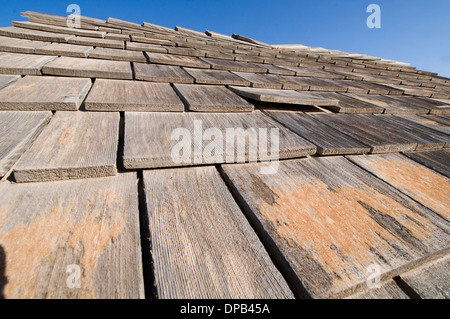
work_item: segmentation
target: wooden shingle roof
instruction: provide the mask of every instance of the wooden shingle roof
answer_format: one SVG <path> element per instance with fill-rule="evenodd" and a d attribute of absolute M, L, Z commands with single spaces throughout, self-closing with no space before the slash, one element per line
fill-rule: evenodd
<path fill-rule="evenodd" d="M 66 18 L 28 11 L 21 14 L 29 19 L 0 29 L 0 259 L 0 297 L 11 298 L 143 298 L 155 295 L 159 298 L 406 298 L 416 296 L 427 298 L 448 298 L 450 294 L 449 257 L 450 243 L 450 79 L 398 62 L 360 54 L 295 45 L 274 46 L 236 34 L 228 36 L 209 31 L 203 33 L 179 27 L 173 30 L 145 22 L 141 25 L 112 18 L 106 21 L 82 16 L 78 29 L 66 26 Z M 380 285 L 373 289 L 372 278 Z"/>

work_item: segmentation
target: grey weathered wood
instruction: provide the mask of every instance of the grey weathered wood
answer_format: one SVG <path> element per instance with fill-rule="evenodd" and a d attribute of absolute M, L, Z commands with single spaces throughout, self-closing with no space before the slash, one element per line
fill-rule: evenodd
<path fill-rule="evenodd" d="M 129 168 L 145 168 L 183 166 L 205 164 L 255 160 L 252 156 L 256 155 L 256 160 L 273 160 L 311 155 L 317 151 L 315 146 L 289 130 L 259 111 L 248 114 L 241 113 L 227 114 L 185 112 L 187 113 L 125 113 L 124 167 Z M 206 150 L 204 155 L 202 146 L 206 146 L 212 142 L 206 137 L 202 144 L 203 132 L 193 130 L 199 127 L 204 130 L 211 129 L 219 130 L 223 136 L 223 146 L 218 139 L 217 144 L 222 146 L 222 150 L 215 148 L 217 152 L 216 157 L 211 150 Z M 273 132 L 278 128 L 279 140 L 279 152 L 277 155 L 271 143 Z M 190 147 L 191 153 L 183 153 L 186 158 L 182 158 L 182 153 L 175 151 L 180 142 L 186 142 Z M 261 149 L 256 154 L 252 153 L 258 147 L 258 143 L 264 144 L 264 132 L 260 133 L 260 129 L 266 129 L 267 144 L 267 152 Z M 237 143 L 231 138 L 227 139 L 226 134 L 227 129 L 235 129 Z M 179 135 L 180 129 L 190 133 L 191 141 L 182 139 Z M 238 142 L 246 141 L 245 150 L 240 150 L 237 146 Z M 256 134 L 252 134 L 252 128 Z"/>
<path fill-rule="evenodd" d="M 299 92 L 291 90 L 286 90 L 264 89 L 255 88 L 239 87 L 231 86 L 230 89 L 236 93 L 242 96 L 259 101 L 265 102 L 280 103 L 292 104 L 307 105 L 317 105 L 321 106 L 336 105 L 338 102 L 338 100 L 332 99 L 322 98 L 316 95 L 304 92 Z"/>
<path fill-rule="evenodd" d="M 218 59 L 234 61 L 235 59 L 235 55 L 228 53 L 219 52 L 213 51 L 203 51 L 205 52 L 204 56 L 207 58 L 211 58 Z"/>
<path fill-rule="evenodd" d="M 122 41 L 130 41 L 131 39 L 130 35 L 120 34 L 110 33 L 106 33 L 104 38 L 106 39 Z"/>
<path fill-rule="evenodd" d="M 338 74 L 328 71 L 314 69 L 310 69 L 302 67 L 288 67 L 288 66 L 284 68 L 294 71 L 296 76 L 305 77 L 309 77 L 327 79 L 344 79 L 345 77 L 346 76 Z"/>
<path fill-rule="evenodd" d="M 19 75 L 0 75 L 0 90 L 5 87 L 16 81 L 21 78 Z"/>
<path fill-rule="evenodd" d="M 89 54 L 89 58 L 108 59 L 106 60 L 122 61 L 139 62 L 146 63 L 146 58 L 142 52 L 126 50 L 107 48 L 97 47 Z"/>
<path fill-rule="evenodd" d="M 264 58 L 263 57 L 255 56 L 247 54 L 234 54 L 234 59 L 235 61 L 250 62 L 248 63 L 262 64 L 264 60 Z M 250 50 L 249 52 L 251 52 Z M 257 54 L 256 52 L 255 54 Z"/>
<path fill-rule="evenodd" d="M 32 299 L 89 299 L 144 298 L 144 290 L 139 225 L 137 178 L 136 173 L 125 173 L 117 176 L 75 181 L 61 181 L 50 183 L 35 183 L 21 184 L 5 182 L 0 183 L 0 242 L 4 253 L 2 262 L 7 280 L 3 290 L 5 298 Z M 80 272 L 79 288 L 71 288 L 70 284 L 76 284 L 77 268 Z"/>
<path fill-rule="evenodd" d="M 159 45 L 143 43 L 129 42 L 126 45 L 126 49 L 129 50 L 138 51 L 142 51 L 160 53 L 167 53 L 167 49 L 164 47 Z"/>
<path fill-rule="evenodd" d="M 174 88 L 175 90 L 186 105 L 190 111 L 207 112 L 253 112 L 254 106 L 238 95 L 223 86 L 198 85 L 182 84 L 174 84 Z"/>
<path fill-rule="evenodd" d="M 450 212 L 448 208 L 450 204 L 450 198 L 447 196 L 450 191 L 450 179 L 400 154 L 384 154 L 375 156 L 348 156 L 350 160 L 373 174 L 428 208 L 432 210 L 448 221 L 450 216 Z"/>
<path fill-rule="evenodd" d="M 332 92 L 347 92 L 347 87 L 339 84 L 333 80 L 321 79 L 313 78 L 297 77 L 295 81 L 298 83 L 304 83 L 304 84 L 309 86 L 309 90 L 311 91 Z"/>
<path fill-rule="evenodd" d="M 174 47 L 168 46 L 166 48 L 169 54 L 173 54 L 178 55 L 196 57 L 204 57 L 205 55 L 205 53 L 203 51 L 194 49 L 195 48 L 188 48 Z"/>
<path fill-rule="evenodd" d="M 244 62 L 232 61 L 218 59 L 206 58 L 201 58 L 202 60 L 211 65 L 211 69 L 230 71 L 244 72 L 259 73 L 267 73 L 267 69 L 265 69 L 263 65 Z"/>
<path fill-rule="evenodd" d="M 59 34 L 66 34 L 83 36 L 97 38 L 104 38 L 105 34 L 104 32 L 101 32 L 89 30 L 85 30 L 78 28 L 73 28 L 56 26 L 37 23 L 26 21 L 12 21 L 11 24 L 16 27 L 36 30 L 56 33 Z"/>
<path fill-rule="evenodd" d="M 190 74 L 194 78 L 196 83 L 201 84 L 229 85 L 246 86 L 250 86 L 250 82 L 228 71 L 214 70 L 209 70 L 189 68 L 184 68 L 184 70 Z"/>
<path fill-rule="evenodd" d="M 450 115 L 450 101 L 446 103 L 447 102 L 444 102 L 433 99 L 417 97 L 412 97 L 407 96 L 403 97 L 397 99 L 400 101 L 404 101 L 408 103 L 422 107 L 428 109 L 430 112 L 430 114 L 439 115 Z"/>
<path fill-rule="evenodd" d="M 337 106 L 327 106 L 327 108 L 340 113 L 369 114 L 380 114 L 384 112 L 384 108 L 378 106 L 358 99 L 353 98 L 349 96 L 345 93 L 337 93 L 325 92 L 316 94 L 326 98 L 335 99 L 339 101 Z"/>
<path fill-rule="evenodd" d="M 111 112 L 57 112 L 33 144 L 22 156 L 14 167 L 14 176 L 17 182 L 31 182 L 111 176 L 116 174 L 116 157 L 118 142 L 119 120 L 119 114 Z"/>
<path fill-rule="evenodd" d="M 430 111 L 426 108 L 422 107 L 418 105 L 412 104 L 410 100 L 404 100 L 401 98 L 394 98 L 385 96 L 375 95 L 364 95 L 348 94 L 350 97 L 364 101 L 376 105 L 385 109 L 384 113 L 389 114 L 426 114 Z"/>
<path fill-rule="evenodd" d="M 53 42 L 58 42 L 67 43 L 69 39 L 76 37 L 72 35 L 47 32 L 27 29 L 15 27 L 4 27 L 0 29 L 0 34 L 1 36 L 18 38 L 22 39 L 42 41 Z"/>
<path fill-rule="evenodd" d="M 433 151 L 413 152 L 408 152 L 404 153 L 404 155 L 425 166 L 432 169 L 437 172 L 450 178 L 450 150 L 434 150 Z"/>
<path fill-rule="evenodd" d="M 258 88 L 277 89 L 281 89 L 283 86 L 283 82 L 279 81 L 279 76 L 271 74 L 259 74 L 242 72 L 238 72 L 234 71 L 233 73 L 246 80 L 250 82 L 251 82 L 251 87 Z"/>
<path fill-rule="evenodd" d="M 52 115 L 51 112 L 14 112 L 2 111 L 0 114 L 0 136 L 2 137 L 0 140 L 0 177 L 4 176 L 12 166 L 39 134 L 44 126 L 48 123 Z"/>
<path fill-rule="evenodd" d="M 450 258 L 448 255 L 445 257 L 435 261 L 420 268 L 401 275 L 401 277 L 422 299 L 450 299 Z"/>
<path fill-rule="evenodd" d="M 57 57 L 52 56 L 38 55 L 23 54 L 13 53 L 0 53 L 0 74 L 7 74 L 30 75 L 40 75 L 42 67 Z"/>
<path fill-rule="evenodd" d="M 60 57 L 55 60 L 47 64 L 42 69 L 43 74 L 56 75 L 61 75 L 66 76 L 99 78 L 122 79 L 132 79 L 132 74 L 130 62 L 118 61 L 113 61 L 94 59 L 75 58 L 67 57 Z"/>
<path fill-rule="evenodd" d="M 194 79 L 179 66 L 169 66 L 165 65 L 149 64 L 135 63 L 134 65 L 135 75 L 136 79 L 141 80 L 154 82 L 175 83 L 184 83 L 188 84 L 194 82 Z"/>
<path fill-rule="evenodd" d="M 447 250 L 450 242 L 448 212 L 446 219 L 414 201 L 393 187 L 342 157 L 314 157 L 280 162 L 277 174 L 259 174 L 261 164 L 223 165 L 225 177 L 232 184 L 231 188 L 237 197 L 248 209 L 246 213 L 256 226 L 257 232 L 276 257 L 282 255 L 289 265 L 292 276 L 297 275 L 311 296 L 319 298 L 345 297 L 366 289 L 369 276 L 374 273 L 367 268 L 375 263 L 379 265 L 381 281 L 389 279 L 407 270 L 412 269 Z M 293 289 L 301 289 L 299 282 Z M 370 156 L 353 156 L 359 158 Z"/>
<path fill-rule="evenodd" d="M 295 71 L 290 70 L 286 68 L 281 67 L 274 65 L 267 64 L 269 65 L 264 65 L 265 68 L 267 68 L 269 74 L 286 75 L 290 76 L 294 76 L 295 75 Z"/>
<path fill-rule="evenodd" d="M 371 147 L 371 153 L 384 153 L 404 151 L 413 151 L 417 146 L 417 139 L 415 139 L 398 129 L 379 120 L 373 115 L 343 114 L 336 115 L 334 114 L 312 114 L 311 116 L 329 126 L 334 128 Z"/>
<path fill-rule="evenodd" d="M 450 120 L 444 121 L 441 120 L 444 118 L 438 117 L 440 116 L 428 115 L 424 116 L 408 115 L 403 115 L 402 118 L 419 124 L 447 134 L 450 135 Z"/>
<path fill-rule="evenodd" d="M 210 68 L 210 65 L 196 57 L 183 56 L 177 55 L 163 54 L 151 52 L 146 52 L 147 55 L 151 63 L 171 65 L 197 68 L 208 69 Z"/>
<path fill-rule="evenodd" d="M 168 46 L 174 46 L 174 43 L 169 40 L 165 39 L 158 39 L 150 37 L 144 36 L 146 37 L 142 37 L 134 36 L 132 34 L 132 40 L 133 42 L 144 43 L 161 45 Z"/>
<path fill-rule="evenodd" d="M 318 121 L 306 114 L 290 112 L 270 111 L 265 111 L 265 113 L 269 115 L 299 135 L 315 144 L 317 147 L 317 153 L 321 155 L 335 155 L 339 154 L 343 155 L 348 154 L 361 154 L 368 153 L 371 149 L 370 147 L 363 144 L 339 131 L 332 128 Z"/>
<path fill-rule="evenodd" d="M 0 91 L 0 110 L 33 110 L 37 111 L 42 110 L 77 110 L 86 96 L 91 86 L 90 79 L 77 78 L 57 77 L 26 76 L 10 85 Z"/>
<path fill-rule="evenodd" d="M 105 111 L 153 111 L 182 112 L 184 109 L 184 105 L 172 88 L 169 83 L 155 83 L 136 81 L 97 79 L 92 88 L 85 102 L 85 106 L 86 110 Z"/>
<path fill-rule="evenodd" d="M 61 43 L 54 43 L 36 48 L 35 51 L 36 54 L 55 55 L 59 56 L 78 57 L 85 58 L 89 56 L 93 49 L 93 47 Z"/>
<path fill-rule="evenodd" d="M 408 295 L 392 280 L 382 283 L 379 288 L 374 288 L 363 291 L 347 297 L 349 299 L 409 299 Z"/>
<path fill-rule="evenodd" d="M 108 48 L 124 49 L 124 41 L 115 40 L 107 39 L 101 39 L 85 37 L 77 36 L 76 37 L 70 38 L 67 42 L 71 44 L 83 45 Z"/>
<path fill-rule="evenodd" d="M 44 46 L 51 43 L 48 42 L 36 41 L 21 39 L 6 37 L 0 36 L 0 51 L 4 52 L 21 53 L 34 54 L 36 48 Z"/>
<path fill-rule="evenodd" d="M 155 271 L 155 283 L 158 299 L 187 298 L 293 298 L 293 295 L 284 279 L 271 261 L 269 256 L 235 201 L 214 166 L 204 167 L 144 171 L 144 181 L 149 224 L 153 264 Z"/>
<path fill-rule="evenodd" d="M 405 119 L 400 116 L 379 116 L 378 118 L 386 122 L 391 125 L 400 129 L 405 133 L 414 136 L 418 144 L 415 150 L 439 149 L 445 146 L 450 144 L 450 135 L 446 134 L 424 126 L 417 123 L 412 122 Z"/>

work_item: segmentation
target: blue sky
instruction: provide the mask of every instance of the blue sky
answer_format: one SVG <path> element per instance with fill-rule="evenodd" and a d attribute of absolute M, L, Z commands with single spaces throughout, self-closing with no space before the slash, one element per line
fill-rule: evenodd
<path fill-rule="evenodd" d="M 125 1 L 105 0 L 97 1 L 72 0 L 66 1 L 44 0 L 2 0 L 0 15 L 0 26 L 9 26 L 12 20 L 26 20 L 20 16 L 20 12 L 28 10 L 59 15 L 67 15 L 66 10 L 68 4 L 75 3 L 81 6 L 81 15 L 104 19 L 112 17 L 139 23 L 144 21 L 172 28 L 176 25 L 200 31 L 210 30 L 229 35 L 237 33 L 271 44 L 302 44 L 371 55 L 410 63 L 419 69 L 437 72 L 441 75 L 450 77 L 450 0 L 325 0 L 321 1 L 303 0 L 265 0 L 253 1 L 237 0 L 207 1 L 185 0 L 141 1 L 131 0 Z M 369 29 L 366 24 L 366 20 L 370 13 L 365 12 L 370 3 L 378 4 L 381 9 L 381 29 Z"/>

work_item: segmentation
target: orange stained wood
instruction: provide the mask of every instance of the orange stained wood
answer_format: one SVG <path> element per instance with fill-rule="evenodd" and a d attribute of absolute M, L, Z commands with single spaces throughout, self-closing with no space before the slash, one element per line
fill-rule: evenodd
<path fill-rule="evenodd" d="M 357 158 L 355 157 L 350 158 L 356 163 L 367 169 L 374 174 L 426 206 L 430 208 L 448 220 L 450 220 L 450 181 L 445 177 L 401 155 L 395 154 L 388 154 L 390 155 L 369 156 Z"/>

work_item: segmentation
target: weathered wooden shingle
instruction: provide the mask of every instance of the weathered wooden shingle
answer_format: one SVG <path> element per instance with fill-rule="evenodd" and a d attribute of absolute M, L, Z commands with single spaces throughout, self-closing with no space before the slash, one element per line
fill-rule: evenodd
<path fill-rule="evenodd" d="M 291 90 L 262 89 L 256 88 L 252 88 L 231 86 L 230 89 L 234 92 L 242 96 L 259 101 L 265 102 L 280 103 L 290 104 L 307 105 L 317 105 L 321 106 L 334 105 L 338 104 L 338 100 L 326 98 L 322 98 L 316 95 L 304 92 L 299 92 Z"/>
<path fill-rule="evenodd" d="M 129 168 L 146 168 L 184 166 L 213 163 L 238 162 L 262 160 L 274 160 L 312 155 L 316 152 L 316 147 L 312 144 L 284 127 L 259 111 L 248 114 L 244 113 L 225 114 L 215 113 L 196 113 L 192 112 L 180 113 L 125 113 L 124 167 Z M 277 140 L 275 134 L 278 134 L 278 150 L 277 147 Z M 212 142 L 213 135 L 218 141 Z M 227 139 L 227 128 L 229 135 Z"/>
<path fill-rule="evenodd" d="M 450 218 L 450 198 L 448 195 L 450 192 L 450 179 L 437 173 L 430 169 L 400 154 L 383 154 L 381 155 L 359 156 L 348 156 L 350 160 L 409 196 L 423 205 L 431 209 L 441 217 L 448 221 Z"/>
<path fill-rule="evenodd" d="M 19 75 L 0 75 L 0 90 L 5 87 L 16 81 L 21 78 Z"/>
<path fill-rule="evenodd" d="M 94 58 L 110 60 L 118 61 L 122 61 L 139 62 L 144 63 L 146 62 L 146 58 L 142 52 L 133 51 L 109 48 L 97 47 L 89 54 L 89 58 Z"/>
<path fill-rule="evenodd" d="M 184 68 L 184 70 L 190 74 L 195 80 L 195 83 L 202 84 L 230 85 L 245 86 L 250 86 L 250 82 L 228 71 L 216 70 L 209 70 L 189 68 Z"/>
<path fill-rule="evenodd" d="M 448 256 L 424 266 L 401 275 L 402 280 L 406 282 L 422 299 L 450 299 L 450 271 L 449 273 L 450 265 L 450 257 Z"/>
<path fill-rule="evenodd" d="M 163 299 L 176 298 L 293 298 L 293 295 L 284 279 L 274 265 L 266 251 L 236 203 L 214 166 L 204 167 L 144 171 L 144 180 L 151 241 L 152 256 L 155 273 L 155 284 L 158 297 Z"/>
<path fill-rule="evenodd" d="M 116 158 L 119 129 L 119 114 L 111 112 L 106 113 L 98 112 L 57 112 L 50 123 L 46 126 L 38 138 L 33 144 L 22 156 L 14 167 L 14 176 L 17 182 L 32 182 L 110 176 L 116 174 Z"/>
<path fill-rule="evenodd" d="M 21 53 L 33 54 L 37 48 L 50 44 L 50 42 L 35 41 L 22 39 L 13 38 L 0 36 L 0 51 L 4 52 Z"/>
<path fill-rule="evenodd" d="M 432 169 L 437 172 L 450 178 L 450 150 L 443 149 L 445 150 L 437 150 L 418 152 L 405 152 L 404 155 L 425 166 Z"/>
<path fill-rule="evenodd" d="M 172 88 L 168 83 L 155 83 L 136 81 L 97 79 L 92 88 L 85 102 L 86 110 L 93 111 L 153 111 L 182 112 L 184 109 L 184 105 Z"/>
<path fill-rule="evenodd" d="M 267 69 L 265 69 L 263 65 L 259 64 L 250 63 L 244 62 L 232 61 L 217 59 L 205 58 L 201 58 L 202 60 L 211 65 L 211 69 L 230 71 L 246 72 L 259 73 L 267 73 Z"/>
<path fill-rule="evenodd" d="M 75 37 L 69 38 L 67 42 L 71 44 L 84 45 L 99 47 L 109 48 L 124 49 L 124 41 L 115 40 L 107 39 L 100 39 L 87 37 L 77 36 Z"/>
<path fill-rule="evenodd" d="M 271 111 L 266 111 L 266 113 L 296 133 L 311 142 L 317 146 L 317 153 L 321 155 L 335 155 L 339 154 L 343 155 L 348 154 L 361 154 L 368 153 L 371 148 L 345 134 L 326 125 L 306 114 L 302 113 Z"/>
<path fill-rule="evenodd" d="M 83 58 L 87 58 L 94 48 L 91 46 L 86 46 L 69 44 L 61 43 L 52 43 L 44 46 L 38 47 L 34 50 L 36 54 L 41 54 L 58 56 L 79 57 Z"/>
<path fill-rule="evenodd" d="M 6 74 L 29 75 L 40 75 L 42 67 L 57 58 L 55 56 L 35 55 L 28 54 L 8 53 L 0 53 L 0 74 Z"/>
<path fill-rule="evenodd" d="M 91 79 L 60 77 L 27 76 L 0 90 L 0 110 L 32 110 L 36 111 L 43 110 L 68 110 L 77 110 L 86 96 L 91 86 Z"/>
<path fill-rule="evenodd" d="M 210 65 L 196 57 L 183 56 L 177 55 L 164 54 L 151 52 L 146 52 L 150 62 L 152 63 L 170 65 L 190 67 L 196 68 L 209 69 Z"/>
<path fill-rule="evenodd" d="M 261 164 L 246 164 L 224 165 L 225 178 L 231 182 L 238 200 L 245 202 L 248 208 L 246 212 L 251 220 L 257 219 L 257 228 L 262 239 L 273 250 L 273 254 L 282 254 L 292 270 L 285 269 L 297 275 L 299 280 L 293 288 L 301 290 L 301 282 L 311 296 L 320 298 L 333 297 L 345 297 L 359 290 L 365 290 L 374 265 L 379 267 L 381 280 L 389 279 L 422 263 L 424 259 L 440 254 L 442 250 L 448 249 L 450 242 L 448 212 L 446 219 L 412 200 L 395 188 L 384 182 L 342 157 L 313 157 L 297 160 L 281 161 L 277 174 L 263 175 L 259 174 Z M 364 158 L 370 156 L 355 156 L 355 158 Z"/>
<path fill-rule="evenodd" d="M 120 79 L 132 79 L 132 72 L 130 63 L 122 61 L 111 61 L 95 59 L 76 58 L 66 57 L 60 57 L 55 60 L 45 65 L 42 70 L 43 74 L 82 77 Z"/>
<path fill-rule="evenodd" d="M 365 95 L 347 94 L 351 97 L 357 99 L 376 105 L 385 109 L 384 113 L 389 114 L 427 114 L 429 111 L 429 109 L 422 107 L 418 105 L 412 104 L 410 100 L 404 100 L 400 98 L 395 99 L 390 97 L 378 95 Z"/>
<path fill-rule="evenodd" d="M 194 79 L 188 74 L 179 66 L 172 66 L 152 64 L 135 63 L 134 65 L 135 75 L 136 79 L 141 80 L 154 82 L 175 83 L 183 83 L 188 84 L 194 82 Z"/>
<path fill-rule="evenodd" d="M 28 29 L 15 27 L 4 27 L 0 29 L 0 35 L 3 36 L 24 39 L 41 41 L 54 42 L 59 42 L 66 43 L 70 39 L 76 37 L 73 35 L 63 34 L 48 32 L 41 31 Z"/>
<path fill-rule="evenodd" d="M 51 112 L 14 112 L 2 111 L 0 114 L 0 136 L 2 137 L 0 140 L 0 177 L 4 176 L 22 154 L 40 133 L 42 129 L 48 122 L 52 116 Z"/>
<path fill-rule="evenodd" d="M 358 99 L 353 98 L 345 93 L 337 93 L 326 92 L 322 93 L 316 93 L 316 94 L 325 98 L 335 99 L 339 101 L 336 106 L 327 106 L 327 108 L 340 113 L 345 113 L 352 114 L 350 113 L 359 114 L 380 114 L 384 112 L 384 108 L 378 106 Z"/>
<path fill-rule="evenodd" d="M 175 89 L 190 111 L 207 112 L 253 112 L 254 106 L 238 95 L 223 86 L 196 85 L 184 84 L 174 84 L 174 89 Z"/>
<path fill-rule="evenodd" d="M 35 183 L 21 184 L 5 182 L 0 183 L 0 232 L 1 252 L 4 258 L 1 265 L 7 265 L 2 270 L 8 281 L 2 290 L 6 298 L 30 299 L 35 298 L 60 299 L 121 298 L 128 299 L 144 298 L 143 279 L 139 224 L 137 177 L 135 173 L 125 173 L 117 176 L 75 181 L 61 181 L 50 183 Z"/>

